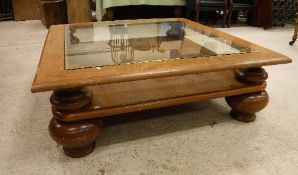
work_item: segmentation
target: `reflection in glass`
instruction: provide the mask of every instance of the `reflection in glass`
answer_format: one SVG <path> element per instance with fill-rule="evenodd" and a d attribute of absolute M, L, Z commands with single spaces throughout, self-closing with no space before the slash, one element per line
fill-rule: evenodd
<path fill-rule="evenodd" d="M 234 43 L 226 39 L 217 36 L 212 33 L 197 30 L 187 27 L 184 23 L 176 21 L 162 21 L 158 22 L 133 24 L 129 23 L 115 24 L 89 24 L 67 25 L 65 28 L 65 69 L 73 69 L 93 67 L 100 67 L 117 65 L 122 64 L 131 64 L 172 59 L 178 59 L 220 55 L 253 52 L 250 49 Z"/>
<path fill-rule="evenodd" d="M 108 43 L 111 49 L 111 57 L 113 61 L 114 64 L 120 64 L 132 62 L 134 58 L 134 51 L 127 37 L 127 28 L 124 26 L 118 25 L 120 26 L 109 26 L 109 30 L 111 35 L 109 40 Z"/>

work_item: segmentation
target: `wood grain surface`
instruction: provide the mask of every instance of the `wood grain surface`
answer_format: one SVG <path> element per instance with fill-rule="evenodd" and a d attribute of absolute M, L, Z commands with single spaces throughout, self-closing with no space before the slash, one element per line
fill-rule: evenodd
<path fill-rule="evenodd" d="M 100 85 L 113 83 L 149 79 L 163 77 L 168 77 L 200 73 L 228 70 L 233 70 L 242 68 L 257 67 L 279 64 L 290 63 L 291 59 L 283 55 L 265 48 L 244 40 L 225 33 L 185 19 L 175 19 L 179 21 L 185 22 L 188 27 L 194 28 L 208 32 L 230 40 L 235 43 L 248 47 L 257 51 L 253 53 L 238 54 L 215 56 L 194 58 L 174 60 L 170 60 L 137 64 L 111 66 L 102 68 L 101 69 L 93 68 L 74 70 L 64 70 L 64 25 L 51 26 L 48 34 L 34 81 L 31 90 L 33 92 L 38 92 L 72 88 L 86 86 Z M 139 23 L 159 21 L 160 20 L 152 20 L 121 21 L 103 22 L 109 24 L 114 24 L 127 22 L 134 23 Z M 91 23 L 86 24 L 90 25 Z"/>
<path fill-rule="evenodd" d="M 245 122 L 246 123 L 254 121 L 256 119 L 256 115 L 255 113 L 260 111 L 266 107 L 269 101 L 269 97 L 266 91 L 264 91 L 266 90 L 258 92 L 245 94 L 243 95 L 238 95 L 230 97 L 226 97 L 226 100 L 228 104 L 232 109 L 230 113 L 231 117 L 241 122 Z"/>
<path fill-rule="evenodd" d="M 109 84 L 88 87 L 89 91 L 93 93 L 93 98 L 92 103 L 93 109 L 83 110 L 72 113 L 67 113 L 63 115 L 59 115 L 59 120 L 66 121 L 72 121 L 96 118 L 131 112 L 139 111 L 157 108 L 182 104 L 194 102 L 216 98 L 262 91 L 266 88 L 266 83 L 258 84 L 257 85 L 241 83 L 235 79 L 233 71 L 224 71 L 220 72 L 217 72 L 170 77 L 144 80 Z"/>
<path fill-rule="evenodd" d="M 90 0 L 67 0 L 67 7 L 68 21 L 70 24 L 74 23 L 78 23 L 91 22 L 92 20 L 91 7 Z"/>

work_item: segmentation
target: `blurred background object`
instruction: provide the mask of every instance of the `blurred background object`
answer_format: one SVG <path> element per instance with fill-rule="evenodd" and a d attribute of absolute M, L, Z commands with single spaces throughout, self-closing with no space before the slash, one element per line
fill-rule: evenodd
<path fill-rule="evenodd" d="M 0 21 L 8 20 L 12 20 L 13 19 L 13 15 L 12 2 L 11 0 L 0 0 Z"/>
<path fill-rule="evenodd" d="M 282 27 L 286 25 L 287 24 L 293 24 L 295 21 L 295 13 L 297 12 L 298 8 L 298 0 L 273 0 L 273 9 L 272 13 L 273 15 L 272 22 L 273 26 L 277 26 Z"/>
<path fill-rule="evenodd" d="M 40 19 L 40 17 L 38 9 L 38 0 L 12 0 L 12 4 L 13 8 L 14 18 L 16 21 L 29 20 Z"/>
<path fill-rule="evenodd" d="M 68 21 L 67 16 L 67 12 L 66 1 L 64 0 L 39 0 L 39 11 L 41 20 L 44 25 L 48 28 L 51 26 L 49 25 L 62 24 L 67 24 Z"/>

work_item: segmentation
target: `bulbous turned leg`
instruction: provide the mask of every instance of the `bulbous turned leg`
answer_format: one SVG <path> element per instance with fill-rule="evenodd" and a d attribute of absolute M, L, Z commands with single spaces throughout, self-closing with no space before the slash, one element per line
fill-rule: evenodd
<path fill-rule="evenodd" d="M 261 91 L 263 92 L 250 93 L 248 94 L 226 97 L 226 100 L 228 104 L 232 109 L 230 113 L 231 117 L 239 121 L 244 122 L 251 122 L 255 120 L 256 119 L 256 115 L 255 113 L 265 108 L 269 101 L 269 99 L 268 95 L 266 91 Z"/>
<path fill-rule="evenodd" d="M 49 132 L 51 136 L 57 143 L 61 144 L 66 155 L 76 158 L 85 156 L 91 153 L 95 148 L 95 141 L 101 130 L 102 122 L 100 119 L 87 120 L 83 121 L 65 121 L 65 116 L 68 114 L 73 113 L 91 108 L 91 95 L 86 89 L 82 88 L 73 88 L 64 90 L 54 91 L 50 99 L 52 106 L 53 119 L 50 121 L 49 128 Z"/>
<path fill-rule="evenodd" d="M 92 97 L 91 93 L 89 93 L 87 89 L 83 88 L 72 88 L 74 89 L 69 89 L 56 91 L 55 90 L 51 96 L 50 101 L 52 105 L 52 112 L 54 117 L 58 119 L 63 120 L 64 115 L 67 114 L 76 112 L 82 110 L 86 109 L 91 108 L 92 99 L 90 98 Z"/>
<path fill-rule="evenodd" d="M 264 89 L 263 91 L 240 95 L 228 97 L 226 97 L 226 100 L 228 104 L 232 109 L 230 113 L 232 117 L 233 118 L 239 121 L 244 122 L 251 122 L 255 120 L 256 119 L 256 115 L 255 113 L 265 108 L 269 101 L 269 98 L 267 93 Z M 255 85 L 265 83 L 265 82 L 268 77 L 268 73 L 262 68 L 258 67 L 253 67 L 255 68 L 247 68 L 243 69 L 235 70 L 235 78 L 239 81 L 252 85 L 255 84 Z"/>
<path fill-rule="evenodd" d="M 254 68 L 250 68 L 235 70 L 235 76 L 237 80 L 247 83 L 253 84 L 257 84 L 265 82 L 268 77 L 268 73 L 262 68 L 258 67 Z"/>
<path fill-rule="evenodd" d="M 50 121 L 49 128 L 49 132 L 51 136 L 55 141 L 63 146 L 64 153 L 69 156 L 74 158 L 78 158 L 83 157 L 91 153 L 95 148 L 95 141 L 101 130 L 102 122 L 101 120 L 91 120 L 75 122 L 70 123 L 58 121 L 58 120 L 54 118 Z"/>

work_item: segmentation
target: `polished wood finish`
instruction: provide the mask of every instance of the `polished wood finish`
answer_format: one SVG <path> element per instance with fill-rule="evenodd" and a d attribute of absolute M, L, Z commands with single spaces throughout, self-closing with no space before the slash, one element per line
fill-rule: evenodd
<path fill-rule="evenodd" d="M 98 69 L 93 68 L 74 70 L 64 70 L 64 25 L 51 26 L 43 51 L 35 79 L 32 86 L 32 92 L 54 90 L 50 100 L 52 107 L 53 118 L 49 125 L 49 131 L 52 138 L 63 147 L 65 154 L 71 157 L 82 157 L 94 151 L 96 138 L 100 132 L 102 123 L 101 118 L 119 114 L 182 104 L 222 97 L 226 97 L 226 101 L 232 108 L 231 113 L 232 117 L 243 122 L 249 122 L 255 120 L 255 113 L 264 108 L 268 102 L 268 96 L 265 90 L 268 75 L 262 66 L 292 62 L 289 58 L 283 55 L 246 41 L 185 19 L 177 19 L 186 23 L 188 26 L 226 38 L 232 41 L 255 50 L 256 52 L 248 53 L 173 60 L 124 65 L 110 66 Z M 138 20 L 127 22 L 141 23 L 161 20 Z M 116 24 L 120 22 L 113 21 L 105 23 Z M 92 23 L 78 25 L 90 26 Z"/>
<path fill-rule="evenodd" d="M 267 83 L 263 83 L 258 85 L 248 85 L 245 83 L 240 82 L 235 79 L 233 71 L 223 71 L 221 72 L 216 72 L 172 77 L 152 79 L 118 83 L 94 86 L 88 88 L 93 95 L 92 106 L 93 106 L 92 110 L 83 110 L 72 113 L 64 113 L 64 115 L 59 115 L 59 120 L 68 121 L 68 122 L 87 119 L 104 117 L 131 112 L 151 109 L 182 104 L 200 101 L 209 99 L 241 94 L 261 91 L 265 89 Z"/>
<path fill-rule="evenodd" d="M 54 118 L 50 121 L 49 128 L 49 132 L 52 138 L 59 144 L 63 146 L 64 153 L 69 156 L 75 158 L 83 157 L 91 153 L 95 148 L 95 143 L 96 139 L 100 132 L 101 131 L 102 121 L 98 119 L 93 120 L 89 120 L 78 122 L 74 122 L 70 123 L 62 122 Z"/>
<path fill-rule="evenodd" d="M 215 56 L 194 58 L 175 60 L 168 60 L 160 62 L 150 62 L 142 64 L 133 64 L 127 65 L 109 66 L 102 69 L 92 68 L 68 71 L 64 69 L 64 25 L 52 26 L 48 34 L 36 75 L 32 88 L 32 92 L 39 92 L 59 89 L 63 89 L 88 86 L 120 82 L 154 78 L 176 76 L 190 74 L 209 72 L 220 71 L 230 69 L 238 69 L 252 67 L 258 67 L 277 64 L 290 63 L 291 59 L 286 56 L 249 42 L 225 33 L 185 19 L 177 19 L 186 23 L 188 26 L 226 38 L 234 42 L 253 49 L 257 51 L 252 53 Z M 142 22 L 150 22 L 155 20 L 137 20 L 133 23 Z M 107 23 L 115 24 L 120 23 L 117 21 L 106 22 Z"/>
<path fill-rule="evenodd" d="M 61 116 L 71 113 L 78 112 L 82 110 L 86 110 L 91 109 L 91 96 L 87 89 L 83 88 L 76 88 L 72 89 L 54 91 L 50 99 L 52 106 L 53 119 L 51 121 L 49 125 L 49 131 L 52 138 L 58 143 L 62 145 L 64 150 L 65 154 L 71 157 L 81 157 L 85 156 L 89 154 L 94 150 L 95 146 L 95 141 L 101 129 L 102 122 L 98 119 L 92 120 L 86 120 L 81 122 L 77 122 L 67 123 L 60 121 Z"/>
<path fill-rule="evenodd" d="M 255 113 L 265 108 L 269 101 L 268 93 L 264 90 L 262 91 L 251 93 L 247 93 L 243 95 L 239 95 L 226 97 L 226 100 L 228 104 L 232 109 L 230 113 L 233 118 L 239 121 L 244 122 L 251 122 L 255 120 L 256 119 L 256 115 Z M 258 67 L 254 68 L 250 68 L 238 70 L 235 71 L 235 78 L 241 82 L 247 83 L 250 84 L 261 84 L 265 83 L 266 79 L 268 78 L 268 74 L 265 70 L 265 69 Z"/>
<path fill-rule="evenodd" d="M 298 13 L 295 15 L 297 15 L 296 20 L 295 19 L 296 23 L 295 28 L 294 35 L 292 39 L 293 40 L 288 43 L 291 45 L 292 45 L 296 42 L 298 30 Z"/>
<path fill-rule="evenodd" d="M 56 91 L 55 90 L 51 96 L 50 101 L 52 105 L 52 111 L 54 116 L 58 119 L 62 116 L 72 112 L 77 112 L 81 110 L 87 110 L 91 108 L 91 101 L 92 99 L 91 94 L 87 89 L 83 88 L 73 88 L 75 89 L 71 89 Z"/>
<path fill-rule="evenodd" d="M 77 23 L 92 22 L 91 5 L 91 4 L 90 0 L 67 0 L 67 6 L 68 22 L 71 23 Z"/>
<path fill-rule="evenodd" d="M 230 113 L 231 116 L 235 119 L 242 122 L 251 122 L 255 120 L 256 118 L 256 114 L 254 113 L 258 112 L 264 108 L 265 108 L 269 101 L 269 99 L 268 95 L 266 91 L 260 91 L 262 92 L 258 92 L 241 95 L 234 96 L 228 97 L 225 98 L 228 104 L 232 109 Z"/>
<path fill-rule="evenodd" d="M 266 81 L 268 77 L 268 73 L 262 68 L 246 68 L 248 69 L 244 69 L 236 70 L 235 73 L 236 79 L 240 80 L 239 81 L 251 83 L 255 84 L 262 83 Z"/>

